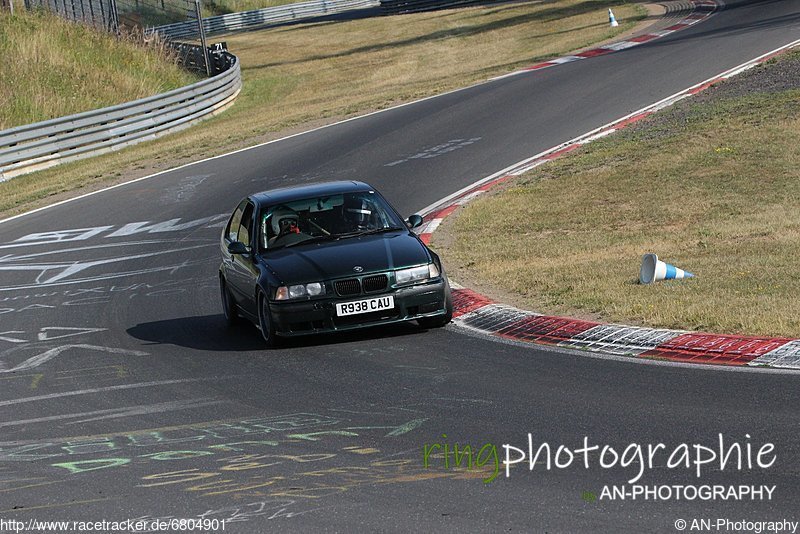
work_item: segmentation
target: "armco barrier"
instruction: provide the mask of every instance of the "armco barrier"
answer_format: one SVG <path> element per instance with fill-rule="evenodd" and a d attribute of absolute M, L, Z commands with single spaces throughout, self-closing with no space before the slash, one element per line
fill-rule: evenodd
<path fill-rule="evenodd" d="M 206 36 L 228 33 L 257 28 L 354 10 L 380 6 L 380 0 L 315 0 L 274 7 L 210 17 L 202 19 Z M 152 28 L 148 31 L 158 34 L 167 39 L 196 39 L 198 34 L 198 27 L 195 20 L 170 24 Z"/>
<path fill-rule="evenodd" d="M 238 58 L 224 51 L 219 59 L 226 63 L 227 70 L 208 79 L 165 93 L 114 106 L 0 131 L 0 181 L 76 159 L 97 155 L 180 130 L 203 118 L 216 114 L 231 104 L 241 89 L 241 73 Z"/>
<path fill-rule="evenodd" d="M 422 12 L 481 3 L 485 3 L 485 0 L 381 0 L 381 9 L 385 12 L 391 14 Z"/>

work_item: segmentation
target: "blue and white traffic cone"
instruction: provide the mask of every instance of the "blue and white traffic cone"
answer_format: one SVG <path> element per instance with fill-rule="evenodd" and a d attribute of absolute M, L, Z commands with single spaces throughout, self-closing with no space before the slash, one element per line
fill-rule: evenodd
<path fill-rule="evenodd" d="M 610 26 L 613 27 L 618 27 L 619 25 L 611 9 L 609 8 L 608 12 L 609 14 L 609 18 Z"/>
<path fill-rule="evenodd" d="M 656 254 L 649 253 L 644 255 L 640 271 L 639 280 L 641 284 L 649 284 L 656 281 L 665 280 L 690 278 L 695 276 L 691 273 L 659 260 Z"/>

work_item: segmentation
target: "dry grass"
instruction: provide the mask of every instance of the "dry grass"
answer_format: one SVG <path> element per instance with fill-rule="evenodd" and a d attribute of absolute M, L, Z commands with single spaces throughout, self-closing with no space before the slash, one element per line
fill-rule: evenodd
<path fill-rule="evenodd" d="M 118 40 L 78 24 L 71 24 L 49 14 L 18 12 L 13 16 L 0 10 L 0 56 L 14 59 L 6 61 L 0 72 L 0 130 L 117 104 L 170 90 L 192 83 L 196 78 L 179 68 L 163 50 L 138 46 L 133 39 Z"/>
<path fill-rule="evenodd" d="M 202 4 L 203 17 L 261 9 L 306 1 L 308 0 L 204 0 Z"/>
<path fill-rule="evenodd" d="M 651 127 L 645 126 L 595 143 L 568 157 L 535 170 L 502 193 L 472 203 L 442 229 L 453 233 L 445 254 L 467 279 L 484 283 L 484 289 L 515 296 L 516 303 L 541 312 L 582 316 L 634 324 L 730 333 L 800 337 L 800 90 L 732 97 L 681 105 Z M 642 254 L 655 251 L 661 259 L 698 275 L 693 279 L 639 286 L 637 279 Z"/>
<path fill-rule="evenodd" d="M 183 133 L 127 149 L 122 152 L 90 159 L 0 183 L 0 212 L 7 214 L 33 207 L 43 199 L 80 189 L 93 188 L 124 178 L 132 178 L 152 171 L 274 138 L 287 131 L 364 112 L 473 83 L 546 57 L 557 56 L 626 31 L 645 16 L 642 6 L 599 0 L 557 0 L 540 3 L 507 4 L 343 22 L 292 26 L 226 37 L 229 48 L 242 62 L 244 89 L 231 110 Z M 620 28 L 609 29 L 606 9 L 612 4 L 621 23 Z"/>

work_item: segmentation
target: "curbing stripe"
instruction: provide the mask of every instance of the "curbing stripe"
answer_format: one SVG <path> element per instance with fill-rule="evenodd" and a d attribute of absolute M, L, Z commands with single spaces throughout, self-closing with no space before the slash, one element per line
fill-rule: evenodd
<path fill-rule="evenodd" d="M 794 340 L 778 348 L 751 361 L 748 365 L 755 366 L 763 366 L 767 365 L 772 367 L 787 368 L 795 369 L 800 368 L 800 341 Z"/>
<path fill-rule="evenodd" d="M 587 350 L 625 356 L 639 356 L 681 335 L 680 332 L 668 330 L 616 325 L 601 324 L 558 345 L 562 347 Z"/>
<path fill-rule="evenodd" d="M 717 7 L 717 3 L 713 0 L 692 0 L 693 11 L 677 23 L 661 31 L 641 35 L 622 41 L 588 50 L 575 54 L 553 59 L 540 63 L 506 74 L 490 79 L 496 80 L 562 64 L 607 54 L 636 46 L 687 28 L 704 20 L 713 14 Z M 711 8 L 701 10 L 701 8 Z"/>
<path fill-rule="evenodd" d="M 703 333 L 686 333 L 661 345 L 654 351 L 642 355 L 665 357 L 677 361 L 690 361 L 694 363 L 712 363 L 726 365 L 747 365 L 759 357 L 777 350 L 791 342 L 789 338 L 765 338 L 707 334 Z"/>

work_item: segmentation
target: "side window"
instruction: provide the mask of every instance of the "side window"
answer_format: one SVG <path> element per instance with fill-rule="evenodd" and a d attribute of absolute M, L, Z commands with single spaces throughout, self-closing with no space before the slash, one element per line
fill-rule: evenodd
<path fill-rule="evenodd" d="M 241 225 L 238 232 L 238 240 L 240 241 L 249 247 L 252 245 L 251 240 L 253 225 L 254 205 L 248 202 L 241 217 Z"/>
<path fill-rule="evenodd" d="M 247 205 L 247 201 L 242 201 L 233 214 L 230 219 L 226 230 L 227 239 L 233 242 L 238 241 L 238 235 L 240 224 L 244 210 Z"/>

